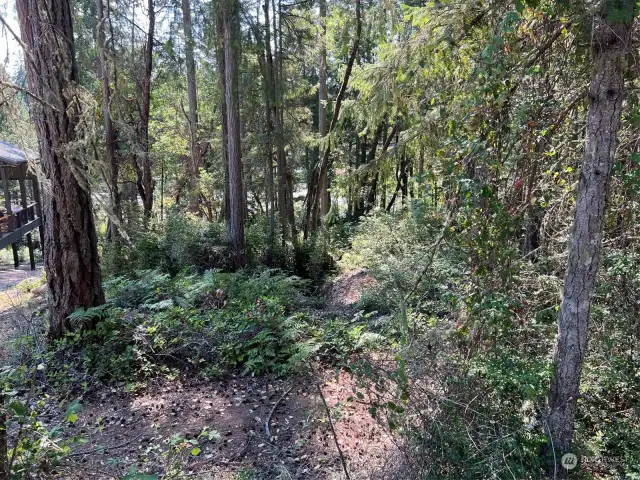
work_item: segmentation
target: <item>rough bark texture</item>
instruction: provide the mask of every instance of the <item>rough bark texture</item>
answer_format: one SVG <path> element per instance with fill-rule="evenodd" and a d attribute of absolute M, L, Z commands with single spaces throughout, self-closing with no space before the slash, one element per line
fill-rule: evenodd
<path fill-rule="evenodd" d="M 90 194 L 73 172 L 83 170 L 84 149 L 71 143 L 79 141 L 77 129 L 82 107 L 76 95 L 78 76 L 75 58 L 71 8 L 68 0 L 17 0 L 17 8 L 23 39 L 31 54 L 26 66 L 30 90 L 42 98 L 47 98 L 57 106 L 55 110 L 40 103 L 32 103 L 31 110 L 39 140 L 41 165 L 48 184 L 43 207 L 45 231 L 45 268 L 49 290 L 50 324 L 50 338 L 59 338 L 72 328 L 67 316 L 79 307 L 89 308 L 104 303 L 95 228 Z"/>
<path fill-rule="evenodd" d="M 239 5 L 237 0 L 225 0 L 223 18 L 225 71 L 225 95 L 227 110 L 229 187 L 229 214 L 228 231 L 234 257 L 232 263 L 239 268 L 245 264 L 244 239 L 244 203 L 243 198 L 240 120 L 238 92 L 239 25 Z"/>
<path fill-rule="evenodd" d="M 564 283 L 563 297 L 559 316 L 557 344 L 555 359 L 555 374 L 550 386 L 548 402 L 549 411 L 548 424 L 555 450 L 555 464 L 552 454 L 549 459 L 549 473 L 563 475 L 565 471 L 559 464 L 561 456 L 571 450 L 582 366 L 587 346 L 588 321 L 601 249 L 607 187 L 610 177 L 616 146 L 616 133 L 619 126 L 624 94 L 625 58 L 629 49 L 631 25 L 634 11 L 634 0 L 626 0 L 622 2 L 629 15 L 628 21 L 614 21 L 609 18 L 606 6 L 594 16 L 592 53 L 593 67 L 589 96 L 590 101 L 583 163 L 579 181 L 573 229 L 570 240 L 568 265 Z"/>
<path fill-rule="evenodd" d="M 222 155 L 224 167 L 224 195 L 221 216 L 227 223 L 229 220 L 229 194 L 228 143 L 227 107 L 226 96 L 226 79 L 225 56 L 224 27 L 224 10 L 220 4 L 216 11 L 216 31 L 217 35 L 216 50 L 216 60 L 218 65 L 219 83 L 221 92 L 220 99 L 220 109 L 222 133 L 221 145 L 222 147 Z"/>
<path fill-rule="evenodd" d="M 9 478 L 8 439 L 6 425 L 6 411 L 3 407 L 4 397 L 0 395 L 0 480 L 4 480 Z"/>

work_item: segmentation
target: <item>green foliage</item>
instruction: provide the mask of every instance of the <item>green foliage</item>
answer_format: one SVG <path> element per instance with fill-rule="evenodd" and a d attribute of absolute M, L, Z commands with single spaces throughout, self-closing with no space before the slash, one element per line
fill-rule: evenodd
<path fill-rule="evenodd" d="M 378 369 L 376 362 L 351 365 L 361 380 L 361 396 L 371 404 L 371 413 L 395 435 L 403 436 L 407 443 L 407 471 L 416 478 L 545 478 L 539 452 L 549 440 L 543 421 L 555 337 L 560 279 L 548 272 L 563 272 L 557 259 L 544 258 L 535 262 L 519 254 L 515 241 L 517 225 L 491 194 L 473 202 L 463 203 L 424 277 L 409 297 L 438 232 L 442 227 L 442 214 L 420 204 L 403 217 L 380 215 L 365 219 L 357 228 L 352 250 L 346 252 L 341 261 L 346 268 L 365 266 L 376 281 L 363 296 L 361 306 L 367 310 L 380 310 L 389 314 L 373 318 L 369 327 L 383 333 L 392 346 L 396 368 L 390 372 Z M 637 252 L 628 248 L 612 248 L 606 256 L 592 312 L 592 329 L 582 382 L 582 391 L 574 451 L 593 459 L 617 458 L 613 465 L 597 464 L 616 478 L 635 475 L 639 461 L 635 446 L 639 439 L 637 408 L 637 373 L 639 363 L 633 343 L 637 342 L 637 290 L 640 286 Z"/>
<path fill-rule="evenodd" d="M 82 329 L 91 325 L 95 322 L 104 319 L 108 314 L 108 310 L 111 306 L 107 304 L 101 305 L 87 309 L 81 308 L 71 313 L 68 318 L 74 329 Z"/>
<path fill-rule="evenodd" d="M 230 255 L 225 224 L 186 214 L 175 207 L 169 211 L 165 222 L 154 224 L 150 229 L 131 232 L 131 241 L 105 242 L 102 249 L 102 259 L 105 270 L 109 276 L 116 277 L 126 274 L 136 276 L 138 271 L 159 270 L 173 276 L 187 270 L 201 273 L 210 269 L 231 270 Z M 282 269 L 298 276 L 310 279 L 319 284 L 326 276 L 335 270 L 335 264 L 328 252 L 328 245 L 319 239 L 313 238 L 294 247 L 290 244 L 283 245 L 279 237 L 269 238 L 267 218 L 263 216 L 259 216 L 246 227 L 246 254 L 250 266 L 257 267 L 264 265 Z"/>
<path fill-rule="evenodd" d="M 106 244 L 103 250 L 104 261 L 108 273 L 122 274 L 137 270 L 159 269 L 173 275 L 187 268 L 203 271 L 208 268 L 227 268 L 229 255 L 224 223 L 210 222 L 202 218 L 185 215 L 176 208 L 167 213 L 167 221 L 153 225 L 150 229 L 133 232 L 132 242 L 121 241 L 117 244 Z"/>
<path fill-rule="evenodd" d="M 83 379 L 90 378 L 94 381 L 125 381 L 133 385 L 158 375 L 184 371 L 198 375 L 215 376 L 236 368 L 242 368 L 246 373 L 259 374 L 272 372 L 281 375 L 304 369 L 309 359 L 316 356 L 330 362 L 344 359 L 351 351 L 368 349 L 379 340 L 372 334 L 368 338 L 363 317 L 358 317 L 349 325 L 337 320 L 325 322 L 306 313 L 294 311 L 299 300 L 303 303 L 308 282 L 275 270 L 228 273 L 212 270 L 203 274 L 183 274 L 172 278 L 166 274 L 154 270 L 136 272 L 131 276 L 115 277 L 106 283 L 108 290 L 108 303 L 100 307 L 74 312 L 70 318 L 75 325 L 100 319 L 93 330 L 77 330 L 58 343 L 55 349 L 44 355 L 48 367 L 46 373 L 51 382 L 59 386 L 69 385 L 72 391 L 80 385 L 90 388 Z"/>
<path fill-rule="evenodd" d="M 366 268 L 376 280 L 375 284 L 365 292 L 361 299 L 361 307 L 387 313 L 402 302 L 407 293 L 411 292 L 431 257 L 432 244 L 442 227 L 443 218 L 438 211 L 431 216 L 427 216 L 419 210 L 415 210 L 412 215 L 403 218 L 384 214 L 366 218 L 357 227 L 351 250 L 346 252 L 341 261 L 342 267 L 346 269 L 362 266 Z M 461 268 L 455 264 L 458 252 L 445 245 L 446 254 L 436 257 L 414 294 L 422 304 L 428 304 L 435 314 L 449 312 L 454 300 L 450 286 L 455 283 L 461 274 Z"/>
<path fill-rule="evenodd" d="M 31 382 L 24 369 L 14 369 L 10 367 L 3 367 L 0 371 L 0 435 L 12 430 L 13 434 L 9 438 L 14 441 L 9 443 L 7 452 L 10 469 L 8 480 L 28 478 L 35 472 L 49 474 L 66 459 L 73 448 L 88 443 L 85 438 L 77 435 L 71 436 L 65 433 L 66 425 L 76 422 L 83 407 L 78 400 L 74 400 L 67 407 L 63 422 L 59 424 L 43 423 L 40 416 L 51 399 L 47 396 L 35 399 L 20 393 L 18 389 L 26 382 Z M 30 371 L 29 376 L 34 374 Z"/>

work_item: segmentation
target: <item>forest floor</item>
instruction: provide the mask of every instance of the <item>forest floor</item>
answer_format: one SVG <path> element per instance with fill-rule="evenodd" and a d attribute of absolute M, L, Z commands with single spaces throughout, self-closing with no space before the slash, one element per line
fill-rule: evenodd
<path fill-rule="evenodd" d="M 4 361 L 9 353 L 6 343 L 15 336 L 17 327 L 24 323 L 23 318 L 28 300 L 32 298 L 32 293 L 27 288 L 16 288 L 20 283 L 26 280 L 36 280 L 42 276 L 42 265 L 38 265 L 36 269 L 32 271 L 29 266 L 23 266 L 19 269 L 15 269 L 11 266 L 2 265 L 0 268 L 0 362 L 4 365 Z"/>
<path fill-rule="evenodd" d="M 399 454 L 392 440 L 371 416 L 365 403 L 346 400 L 355 392 L 355 380 L 347 373 L 326 366 L 313 373 L 294 378 L 256 377 L 232 373 L 217 380 L 200 380 L 188 377 L 175 378 L 159 377 L 134 391 L 123 383 L 106 386 L 80 398 L 83 408 L 74 424 L 65 428 L 65 437 L 81 436 L 84 444 L 74 447 L 58 472 L 51 472 L 51 478 L 70 478 L 121 479 L 128 471 L 131 478 L 266 479 L 346 479 L 337 444 L 341 450 L 351 479 L 391 478 Z M 337 278 L 327 289 L 327 312 L 351 312 L 359 297 L 361 290 L 372 281 L 363 271 L 355 271 Z M 24 303 L 31 295 L 12 288 L 1 294 L 14 299 L 1 306 L 1 338 L 8 338 L 10 325 L 25 321 Z M 64 422 L 66 406 L 70 400 L 52 396 L 41 410 L 41 421 L 46 429 Z M 327 408 L 331 411 L 335 436 L 327 416 Z M 134 476 L 134 472 L 152 477 Z"/>

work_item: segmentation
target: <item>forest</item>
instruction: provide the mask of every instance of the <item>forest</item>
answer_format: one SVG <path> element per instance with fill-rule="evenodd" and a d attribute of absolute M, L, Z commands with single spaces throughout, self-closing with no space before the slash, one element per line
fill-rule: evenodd
<path fill-rule="evenodd" d="M 640 193 L 640 31 L 635 0 L 0 0 L 0 168 L 2 175 L 0 278 L 0 480 L 29 479 L 203 480 L 510 479 L 640 479 Z M 2 147 L 24 155 L 23 171 L 2 155 Z M 33 271 L 13 268 L 30 261 Z"/>

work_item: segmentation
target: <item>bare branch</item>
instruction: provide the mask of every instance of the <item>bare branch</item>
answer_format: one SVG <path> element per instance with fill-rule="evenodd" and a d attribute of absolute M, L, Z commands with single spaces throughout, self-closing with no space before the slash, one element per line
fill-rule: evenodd
<path fill-rule="evenodd" d="M 59 111 L 59 109 L 55 106 L 31 92 L 27 89 L 16 84 L 2 80 L 0 80 L 0 87 L 9 88 L 16 90 L 25 94 L 31 98 L 44 105 L 47 106 L 55 111 Z"/>

